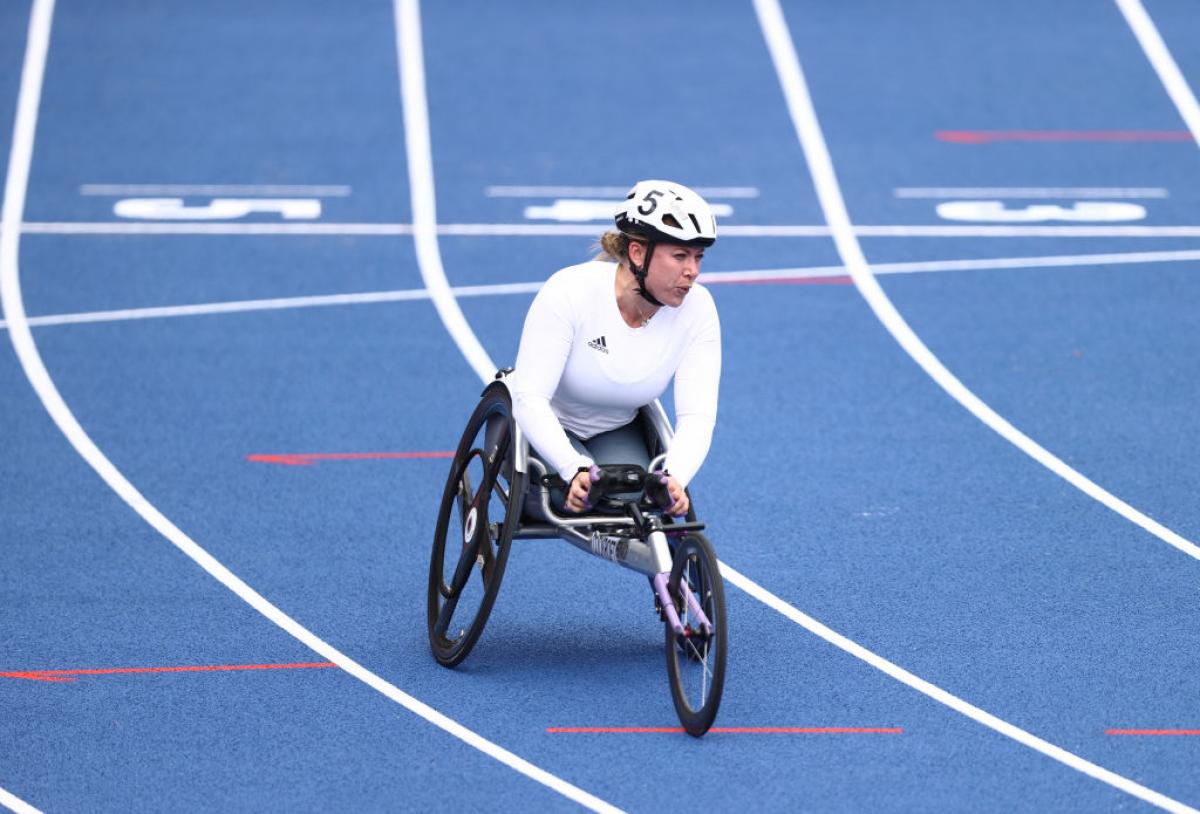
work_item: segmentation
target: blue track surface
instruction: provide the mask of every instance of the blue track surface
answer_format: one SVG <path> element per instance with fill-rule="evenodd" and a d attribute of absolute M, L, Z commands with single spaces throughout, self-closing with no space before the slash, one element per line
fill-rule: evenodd
<path fill-rule="evenodd" d="M 458 670 L 439 669 L 428 652 L 424 614 L 429 545 L 447 460 L 371 458 L 372 454 L 452 450 L 481 386 L 428 299 L 412 236 L 413 206 L 393 7 L 379 0 L 179 4 L 60 1 L 54 15 L 18 254 L 20 292 L 50 378 L 87 435 L 157 511 L 296 622 L 385 681 L 549 773 L 625 811 L 676 804 L 722 811 L 1116 811 L 1151 807 L 1142 799 L 988 728 L 836 647 L 730 584 L 731 665 L 717 726 L 890 729 L 892 734 L 551 734 L 548 727 L 673 727 L 660 630 L 644 581 L 556 542 L 519 542 L 481 644 Z M 705 272 L 748 272 L 735 285 L 713 274 L 726 354 L 717 437 L 692 491 L 722 560 L 800 611 L 935 686 L 1082 759 L 1188 806 L 1200 807 L 1200 736 L 1115 736 L 1110 729 L 1200 731 L 1199 563 L 1051 473 L 952 400 L 896 343 L 839 267 L 761 28 L 750 3 L 694 10 L 469 1 L 420 10 L 442 265 L 453 287 L 535 282 L 589 255 L 602 220 L 559 221 L 526 209 L 603 195 L 495 187 L 622 187 L 641 177 L 677 178 L 731 207 Z M 930 2 L 786 3 L 784 9 L 850 214 L 886 294 L 933 354 L 986 404 L 1073 468 L 1188 541 L 1199 540 L 1197 260 L 1082 256 L 1197 249 L 1200 154 L 1116 4 Z M 569 810 L 577 804 L 404 709 L 273 624 L 167 541 L 108 487 L 57 429 L 11 350 L 0 355 L 0 791 L 40 810 Z M 1005 208 L 1107 201 L 1144 207 L 1140 220 L 948 221 L 936 208 L 955 194 L 906 195 L 901 188 L 1024 188 Z M 462 291 L 457 304 L 492 360 L 511 363 L 532 292 Z M 31 3 L 0 5 L 0 156 L 10 156 Z M 1188 82 L 1200 86 L 1200 17 L 1186 0 L 1147 0 L 1147 8 Z M 320 200 L 320 217 L 200 216 L 215 198 Z M 119 200 L 181 197 L 192 215 L 123 218 Z M 367 456 L 291 466 L 249 460 L 288 452 Z M 277 668 L 58 675 L 37 672 L 253 665 Z M 978 268 L 887 273 L 890 264 L 977 259 Z M 148 315 L 145 309 L 235 302 L 242 311 Z M 947 140 L 944 131 L 1027 133 L 978 144 Z M 335 304 L 290 299 L 382 292 L 371 303 Z M 987 260 L 1051 257 L 1019 268 L 987 268 Z M 1030 189 L 1110 189 L 1114 195 L 1028 193 Z"/>

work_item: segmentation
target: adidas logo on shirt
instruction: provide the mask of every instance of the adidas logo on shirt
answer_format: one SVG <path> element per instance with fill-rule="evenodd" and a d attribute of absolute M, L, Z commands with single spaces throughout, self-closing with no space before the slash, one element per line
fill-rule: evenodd
<path fill-rule="evenodd" d="M 606 342 L 605 336 L 602 335 L 598 338 L 590 341 L 587 343 L 589 347 L 600 351 L 606 354 L 609 353 Z"/>

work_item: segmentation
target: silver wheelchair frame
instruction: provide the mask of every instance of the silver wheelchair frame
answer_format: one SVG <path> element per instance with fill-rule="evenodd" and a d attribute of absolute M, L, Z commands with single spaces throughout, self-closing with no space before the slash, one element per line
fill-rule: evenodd
<path fill-rule="evenodd" d="M 575 515 L 553 508 L 546 464 L 534 455 L 514 416 L 512 394 L 503 370 L 485 388 L 458 445 L 442 497 L 431 556 L 426 615 L 432 654 L 442 666 L 455 667 L 470 653 L 485 626 L 501 584 L 513 541 L 563 539 L 582 551 L 649 577 L 655 608 L 664 626 L 668 674 L 673 701 L 684 730 L 698 738 L 710 728 L 719 706 L 724 682 L 727 641 L 724 594 L 716 554 L 691 510 L 686 520 L 669 517 L 643 494 L 625 491 L 612 482 L 620 496 L 603 496 L 608 479 L 594 480 L 595 498 L 603 509 Z M 657 399 L 639 409 L 651 458 L 648 475 L 661 467 L 674 435 L 667 413 Z M 464 625 L 459 603 L 478 573 L 483 590 L 473 612 L 467 606 Z M 526 516 L 526 497 L 535 494 L 539 518 Z M 490 506 L 497 500 L 503 508 L 503 519 L 492 519 Z"/>
<path fill-rule="evenodd" d="M 513 535 L 513 540 L 562 539 L 583 551 L 650 577 L 671 570 L 671 557 L 665 534 L 653 531 L 647 540 L 642 540 L 633 534 L 638 530 L 638 523 L 630 516 L 598 513 L 567 515 L 555 510 L 550 501 L 550 489 L 542 482 L 549 474 L 544 463 L 530 453 L 529 443 L 514 421 L 514 468 L 525 475 L 526 489 L 540 492 L 540 510 L 548 522 L 527 523 L 523 517 Z M 639 414 L 653 432 L 661 450 L 651 461 L 647 471 L 654 472 L 662 465 L 674 434 L 666 413 L 658 399 L 640 408 Z"/>

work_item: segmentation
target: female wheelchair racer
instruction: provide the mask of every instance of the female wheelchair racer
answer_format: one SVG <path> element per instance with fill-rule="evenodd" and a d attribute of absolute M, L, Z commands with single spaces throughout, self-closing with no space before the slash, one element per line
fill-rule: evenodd
<path fill-rule="evenodd" d="M 600 239 L 606 254 L 618 264 L 595 262 L 562 270 L 549 280 L 530 307 L 515 370 L 502 371 L 485 390 L 457 448 L 439 511 L 429 574 L 427 618 L 431 648 L 440 664 L 453 667 L 465 658 L 479 638 L 496 597 L 513 539 L 556 537 L 648 577 L 665 630 L 668 670 L 673 701 L 686 731 L 699 737 L 711 726 L 721 699 L 727 648 L 724 596 L 716 557 L 696 518 L 686 486 L 706 455 L 714 422 L 720 362 L 719 327 L 710 295 L 695 284 L 703 251 L 715 238 L 715 222 L 705 201 L 685 187 L 660 180 L 637 183 L 615 213 L 618 231 Z M 675 433 L 657 399 L 673 375 L 678 425 Z"/>

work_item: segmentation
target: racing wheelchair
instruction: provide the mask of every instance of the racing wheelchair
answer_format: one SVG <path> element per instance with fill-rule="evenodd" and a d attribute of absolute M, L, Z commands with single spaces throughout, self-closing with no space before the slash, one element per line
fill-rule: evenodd
<path fill-rule="evenodd" d="M 439 507 L 430 563 L 427 598 L 428 635 L 433 655 L 442 666 L 454 667 L 465 659 L 479 639 L 497 597 L 513 540 L 560 538 L 593 555 L 647 576 L 653 589 L 654 606 L 664 626 L 667 669 L 673 704 L 686 732 L 699 738 L 710 728 L 718 710 L 724 683 L 728 632 L 723 588 L 716 555 L 692 509 L 684 520 L 666 515 L 662 507 L 671 505 L 660 467 L 673 434 L 669 420 L 657 399 L 639 411 L 652 459 L 648 471 L 637 465 L 593 467 L 587 510 L 581 514 L 565 513 L 552 507 L 549 484 L 559 480 L 532 451 L 513 418 L 512 401 L 503 370 L 486 386 L 457 447 Z"/>

